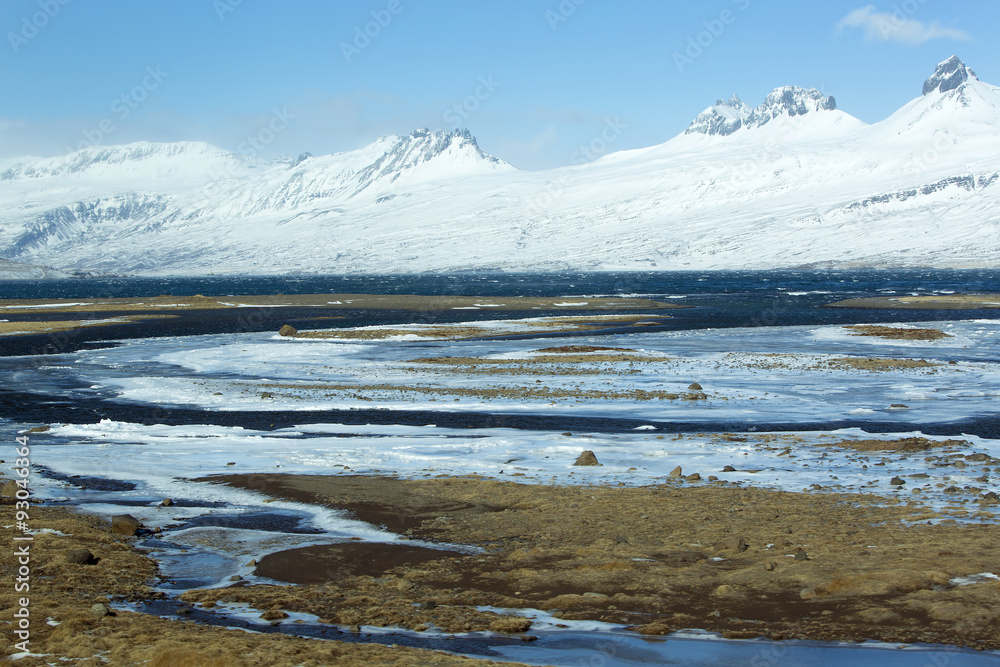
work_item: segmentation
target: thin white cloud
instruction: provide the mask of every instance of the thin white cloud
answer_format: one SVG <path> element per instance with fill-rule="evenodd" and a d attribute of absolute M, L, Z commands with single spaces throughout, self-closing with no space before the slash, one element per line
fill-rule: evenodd
<path fill-rule="evenodd" d="M 838 34 L 846 28 L 862 28 L 866 40 L 877 42 L 895 42 L 916 45 L 935 39 L 949 39 L 963 41 L 972 41 L 972 36 L 962 30 L 944 27 L 935 21 L 926 23 L 908 17 L 907 13 L 898 9 L 892 12 L 878 12 L 873 4 L 852 11 L 837 23 Z"/>

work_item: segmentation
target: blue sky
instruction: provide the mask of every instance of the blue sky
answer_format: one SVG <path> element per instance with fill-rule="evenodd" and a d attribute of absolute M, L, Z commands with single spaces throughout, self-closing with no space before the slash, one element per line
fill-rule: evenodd
<path fill-rule="evenodd" d="M 85 145 L 154 141 L 198 140 L 267 157 L 351 150 L 386 134 L 406 134 L 418 127 L 441 129 L 469 128 L 484 149 L 524 169 L 543 169 L 581 161 L 581 150 L 614 122 L 607 152 L 660 144 L 683 131 L 692 118 L 717 99 L 737 94 L 753 107 L 775 86 L 794 84 L 834 94 L 841 109 L 868 122 L 879 121 L 916 96 L 936 63 L 956 53 L 986 81 L 1000 85 L 1000 2 L 926 0 L 797 2 L 776 0 L 710 0 L 696 3 L 610 0 L 105 0 L 5 0 L 0 6 L 0 157 L 61 154 Z"/>

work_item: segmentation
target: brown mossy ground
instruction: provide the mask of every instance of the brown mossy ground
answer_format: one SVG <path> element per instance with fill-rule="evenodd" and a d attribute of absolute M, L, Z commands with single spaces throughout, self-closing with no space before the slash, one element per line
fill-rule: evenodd
<path fill-rule="evenodd" d="M 796 493 L 682 482 L 648 487 L 559 487 L 519 484 L 471 477 L 412 480 L 357 476 L 257 475 L 208 478 L 284 499 L 327 504 L 417 538 L 482 547 L 481 554 L 442 554 L 441 558 L 360 575 L 342 572 L 334 565 L 310 565 L 325 582 L 297 587 L 251 586 L 191 593 L 187 599 L 212 605 L 216 600 L 251 602 L 255 607 L 310 611 L 342 624 L 389 623 L 417 629 L 431 625 L 457 629 L 484 628 L 496 620 L 479 616 L 472 606 L 547 608 L 563 619 L 593 619 L 631 625 L 643 633 L 660 634 L 689 627 L 717 631 L 726 636 L 937 643 L 1000 649 L 1000 581 L 952 586 L 951 578 L 996 570 L 996 548 L 1000 535 L 997 524 L 913 523 L 942 516 L 917 505 L 864 494 Z"/>
<path fill-rule="evenodd" d="M 41 655 L 23 657 L 13 663 L 0 656 L 0 663 L 30 667 L 55 664 L 85 667 L 140 665 L 148 667 L 253 667 L 264 665 L 279 667 L 336 665 L 365 667 L 427 665 L 446 667 L 471 667 L 498 663 L 455 657 L 444 653 L 389 646 L 311 640 L 272 634 L 259 634 L 200 625 L 121 610 L 99 619 L 89 612 L 94 603 L 149 599 L 154 596 L 149 587 L 155 580 L 157 565 L 123 538 L 111 535 L 106 522 L 61 508 L 32 507 L 29 522 L 33 529 L 54 529 L 65 535 L 40 533 L 30 542 L 31 576 L 29 592 L 15 592 L 12 584 L 17 564 L 11 542 L 0 553 L 0 575 L 6 583 L 0 590 L 0 620 L 10 622 L 22 596 L 30 598 L 30 651 Z M 86 547 L 100 560 L 96 565 L 76 565 L 65 562 L 67 553 Z M 0 506 L 0 523 L 14 525 L 14 508 L 9 504 Z M 5 629 L 3 656 L 16 653 L 13 636 Z"/>
<path fill-rule="evenodd" d="M 849 299 L 830 304 L 826 307 L 872 308 L 877 309 L 918 309 L 951 310 L 989 308 L 995 308 L 1000 307 L 1000 294 L 953 294 L 946 295 L 909 296 L 895 297 L 873 297 Z"/>
<path fill-rule="evenodd" d="M 844 327 L 851 331 L 853 335 L 878 337 L 888 339 L 911 340 L 936 340 L 952 336 L 937 329 L 927 328 L 904 328 L 879 325 L 854 325 Z"/>
<path fill-rule="evenodd" d="M 163 314 L 146 314 L 142 315 L 127 315 L 120 317 L 90 320 L 17 320 L 0 322 L 0 335 L 19 335 L 45 333 L 54 333 L 68 331 L 75 329 L 109 325 L 167 318 L 174 316 Z M 6 317 L 17 316 L 2 312 Z"/>

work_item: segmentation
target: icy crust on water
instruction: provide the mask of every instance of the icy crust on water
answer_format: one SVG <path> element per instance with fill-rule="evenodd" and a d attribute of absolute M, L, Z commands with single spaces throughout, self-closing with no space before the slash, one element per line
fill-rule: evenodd
<path fill-rule="evenodd" d="M 953 421 L 992 410 L 1000 390 L 1000 375 L 992 357 L 1000 338 L 1000 328 L 994 320 L 936 323 L 931 326 L 949 335 L 936 340 L 895 340 L 855 335 L 857 331 L 840 326 L 763 328 L 644 333 L 614 336 L 492 341 L 386 340 L 349 341 L 242 335 L 140 342 L 79 357 L 99 377 L 103 366 L 125 367 L 144 356 L 170 371 L 140 376 L 120 372 L 96 378 L 99 388 L 126 400 L 224 410 L 324 410 L 332 408 L 379 408 L 577 415 L 584 404 L 588 415 L 679 421 L 819 422 L 877 416 L 878 420 L 911 424 Z M 623 348 L 570 355 L 546 350 L 567 345 Z M 503 333 L 510 324 L 484 322 L 475 326 Z M 699 382 L 705 397 L 695 398 L 688 386 Z M 921 325 L 896 325 L 903 330 Z"/>
<path fill-rule="evenodd" d="M 215 425 L 144 425 L 119 421 L 54 426 L 38 444 L 43 460 L 59 473 L 111 478 L 140 484 L 134 494 L 151 500 L 170 496 L 244 507 L 262 504 L 258 494 L 186 480 L 220 472 L 357 473 L 414 476 L 477 474 L 524 482 L 574 484 L 595 483 L 639 485 L 662 482 L 674 468 L 732 483 L 904 496 L 936 507 L 979 508 L 976 498 L 992 488 L 979 460 L 1000 456 L 1000 441 L 955 434 L 962 442 L 912 452 L 866 451 L 830 446 L 845 439 L 920 437 L 920 423 L 955 421 L 993 411 L 1000 384 L 997 362 L 990 358 L 1000 335 L 998 322 L 988 320 L 935 323 L 948 336 L 934 340 L 898 340 L 852 335 L 856 330 L 835 326 L 688 331 L 497 341 L 298 340 L 261 333 L 129 341 L 123 347 L 70 354 L 37 371 L 40 378 L 63 371 L 90 388 L 86 393 L 144 403 L 198 406 L 214 411 L 303 411 L 300 425 L 262 430 Z M 321 423 L 309 413 L 333 408 L 381 408 L 559 417 L 608 416 L 635 420 L 633 429 L 624 433 Z M 663 421 L 709 423 L 831 423 L 830 432 L 714 434 L 661 432 Z M 275 502 L 267 507 L 304 513 L 315 526 L 338 535 L 383 540 L 392 538 L 326 509 Z M 837 421 L 861 418 L 900 424 L 892 435 L 871 436 L 857 428 L 835 429 Z M 149 526 L 164 525 L 179 510 L 153 507 L 135 509 Z M 585 467 L 571 465 L 583 450 L 594 451 L 601 466 Z M 46 481 L 47 493 L 63 496 L 62 482 Z"/>

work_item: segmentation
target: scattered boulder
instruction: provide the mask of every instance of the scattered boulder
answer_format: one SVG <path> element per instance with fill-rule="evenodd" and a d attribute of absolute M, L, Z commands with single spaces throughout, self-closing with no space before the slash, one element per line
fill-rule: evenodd
<path fill-rule="evenodd" d="M 703 389 L 703 388 L 698 382 L 694 382 L 688 386 L 688 389 L 694 391 L 699 391 Z"/>
<path fill-rule="evenodd" d="M 794 555 L 794 560 L 799 561 L 805 561 L 810 560 L 806 551 L 805 551 L 800 548 Z"/>
<path fill-rule="evenodd" d="M 260 615 L 260 619 L 270 621 L 287 619 L 289 616 L 286 612 L 279 610 L 267 610 Z"/>
<path fill-rule="evenodd" d="M 169 498 L 165 498 L 158 504 L 163 507 L 168 507 L 173 505 L 173 501 Z"/>
<path fill-rule="evenodd" d="M 688 481 L 700 481 L 701 477 L 699 473 L 694 473 L 692 474 L 687 476 L 684 478 Z"/>
<path fill-rule="evenodd" d="M 231 575 L 233 576 L 229 577 L 229 581 L 236 582 L 243 581 L 243 577 L 239 575 Z"/>
<path fill-rule="evenodd" d="M 601 466 L 596 457 L 593 451 L 587 450 L 582 452 L 573 464 L 575 466 Z"/>
<path fill-rule="evenodd" d="M 134 536 L 142 524 L 134 517 L 128 514 L 116 515 L 111 517 L 111 530 L 112 534 L 116 534 L 130 536 Z"/>
<path fill-rule="evenodd" d="M 896 486 L 900 486 L 905 484 L 905 480 L 898 476 L 894 476 L 890 481 L 890 485 Z"/>
<path fill-rule="evenodd" d="M 996 493 L 991 491 L 986 493 L 982 497 L 983 501 L 989 504 L 1000 504 L 1000 496 Z"/>
<path fill-rule="evenodd" d="M 297 329 L 296 329 L 290 325 L 286 324 L 279 329 L 279 335 L 284 336 L 293 336 L 298 333 Z"/>
<path fill-rule="evenodd" d="M 749 546 L 743 538 L 738 536 L 732 536 L 716 543 L 715 548 L 719 550 L 734 550 L 738 552 L 743 552 L 747 550 Z"/>
<path fill-rule="evenodd" d="M 736 471 L 736 468 L 731 465 L 726 465 L 722 470 L 722 472 L 732 472 Z"/>
<path fill-rule="evenodd" d="M 103 617 L 114 615 L 110 607 L 104 603 L 94 603 L 89 611 L 91 616 L 99 620 L 105 618 Z"/>
<path fill-rule="evenodd" d="M 667 476 L 673 478 L 678 478 L 683 476 L 682 470 L 681 466 L 676 466 Z"/>
<path fill-rule="evenodd" d="M 100 559 L 96 557 L 87 548 L 82 548 L 80 549 L 74 549 L 66 554 L 66 562 L 71 564 L 88 565 L 94 565 L 98 563 Z"/>
<path fill-rule="evenodd" d="M 0 487 L 0 497 L 7 498 L 15 498 L 19 486 L 15 480 L 4 480 L 0 477 L 0 483 L 2 483 L 2 487 Z"/>
<path fill-rule="evenodd" d="M 262 392 L 260 397 L 262 398 L 260 399 L 269 399 L 273 398 L 273 393 L 271 392 Z"/>

